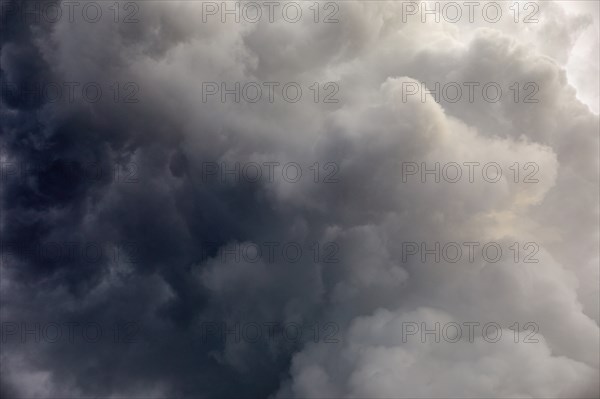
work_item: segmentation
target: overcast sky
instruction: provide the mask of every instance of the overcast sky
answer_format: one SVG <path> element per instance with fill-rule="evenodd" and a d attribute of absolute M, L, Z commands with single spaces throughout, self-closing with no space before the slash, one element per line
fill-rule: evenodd
<path fill-rule="evenodd" d="M 599 199 L 599 9 L 596 1 L 444 2 L 360 1 L 245 3 L 197 1 L 48 2 L 2 0 L 0 159 L 1 163 L 0 392 L 3 398 L 504 398 L 592 398 L 600 396 Z"/>

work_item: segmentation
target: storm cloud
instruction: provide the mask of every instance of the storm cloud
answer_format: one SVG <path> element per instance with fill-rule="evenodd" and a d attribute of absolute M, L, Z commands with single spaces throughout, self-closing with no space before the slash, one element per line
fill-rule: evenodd
<path fill-rule="evenodd" d="M 443 2 L 352 1 L 329 2 L 282 2 L 272 10 L 262 3 L 180 1 L 98 2 L 41 2 L 2 0 L 1 69 L 2 86 L 1 149 L 1 390 L 3 398 L 165 397 L 210 398 L 593 397 L 600 395 L 599 232 L 598 4 L 594 2 L 481 2 L 471 16 L 464 2 L 456 2 L 461 19 Z"/>

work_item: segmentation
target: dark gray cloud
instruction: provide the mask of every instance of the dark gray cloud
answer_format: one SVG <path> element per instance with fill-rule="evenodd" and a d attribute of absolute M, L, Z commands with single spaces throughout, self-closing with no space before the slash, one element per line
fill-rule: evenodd
<path fill-rule="evenodd" d="M 596 8 L 574 8 L 558 3 L 540 3 L 537 24 L 515 24 L 507 4 L 502 5 L 506 18 L 497 24 L 403 21 L 403 2 L 339 2 L 338 23 L 315 23 L 307 2 L 301 21 L 221 22 L 219 16 L 204 23 L 201 1 L 120 3 L 116 24 L 109 3 L 101 3 L 104 15 L 96 24 L 82 18 L 30 21 L 13 12 L 29 2 L 2 1 L 1 76 L 3 81 L 1 134 L 2 160 L 1 392 L 3 397 L 240 397 L 593 397 L 598 395 L 598 116 L 593 107 L 594 90 L 581 89 L 581 82 L 597 82 L 597 59 L 587 68 L 570 67 L 572 50 L 593 47 L 588 31 L 598 30 Z M 500 262 L 481 259 L 437 263 L 406 255 L 404 243 L 495 242 L 506 250 Z M 405 164 L 497 163 L 505 173 L 498 181 L 422 182 L 418 173 L 403 182 Z M 481 329 L 457 343 L 402 340 L 407 324 L 499 323 L 504 339 L 491 344 Z M 501 100 L 434 101 L 433 96 L 407 95 L 407 88 L 437 83 L 492 82 L 505 90 Z M 206 82 L 231 87 L 257 81 L 264 96 L 256 103 L 205 95 Z M 534 242 L 538 263 L 513 262 L 510 247 Z M 537 325 L 537 343 L 512 342 L 515 323 Z M 514 164 L 524 175 L 528 162 L 536 166 L 535 185 L 513 180 Z M 299 102 L 286 101 L 281 91 L 288 82 L 303 88 Z M 34 90 L 58 88 L 64 94 L 58 101 Z M 277 82 L 274 101 L 269 103 L 263 82 Z M 533 86 L 537 103 L 520 101 Z M 248 178 L 258 164 L 262 178 Z M 250 173 L 233 179 L 234 168 Z M 282 249 L 303 251 L 297 259 Z M 90 101 L 99 86 L 103 96 Z M 123 23 L 128 14 L 139 21 Z M 513 84 L 521 90 L 515 102 Z M 258 327 L 263 337 L 252 338 Z"/>

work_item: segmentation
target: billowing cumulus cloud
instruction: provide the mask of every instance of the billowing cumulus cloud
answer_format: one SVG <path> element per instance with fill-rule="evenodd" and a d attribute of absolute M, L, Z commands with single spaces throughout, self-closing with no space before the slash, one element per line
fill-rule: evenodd
<path fill-rule="evenodd" d="M 321 2 L 318 17 L 310 3 L 294 3 L 282 17 L 283 2 L 271 20 L 264 4 L 260 22 L 251 23 L 251 14 L 221 21 L 221 2 L 177 1 L 128 2 L 96 3 L 104 13 L 93 23 L 79 13 L 52 20 L 19 13 L 29 3 L 45 7 L 52 2 L 21 2 L 2 0 L 1 77 L 3 81 L 1 135 L 2 186 L 1 197 L 2 262 L 0 315 L 2 319 L 1 394 L 6 398 L 57 397 L 357 398 L 428 397 L 597 397 L 599 393 L 599 231 L 598 4 L 590 2 L 520 2 L 512 2 L 481 3 L 470 20 L 467 6 L 458 22 L 440 1 L 441 18 L 419 12 L 436 4 L 386 1 Z M 297 22 L 291 21 L 296 6 L 304 13 Z M 61 99 L 50 97 L 58 85 Z M 498 9 L 503 18 L 489 22 Z"/>

